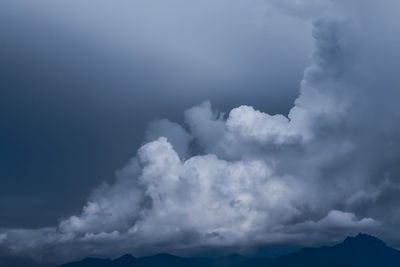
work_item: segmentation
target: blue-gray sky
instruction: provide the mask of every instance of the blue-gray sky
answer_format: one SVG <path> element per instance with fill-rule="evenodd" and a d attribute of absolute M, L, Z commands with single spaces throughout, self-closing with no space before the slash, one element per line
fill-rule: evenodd
<path fill-rule="evenodd" d="M 112 179 L 114 171 L 125 163 L 143 141 L 147 122 L 157 118 L 167 118 L 178 122 L 182 120 L 182 111 L 207 99 L 211 100 L 218 109 L 226 111 L 241 104 L 248 104 L 273 113 L 287 113 L 298 93 L 299 81 L 308 62 L 313 43 L 307 22 L 266 9 L 265 4 L 259 1 L 172 1 L 167 4 L 162 1 L 87 1 L 4 1 L 0 2 L 1 60 L 1 97 L 0 208 L 5 211 L 1 213 L 0 227 L 35 227 L 52 225 L 61 217 L 79 209 L 91 189 L 102 181 Z"/>
<path fill-rule="evenodd" d="M 86 1 L 2 1 L 1 6 L 1 83 L 2 88 L 1 187 L 0 253 L 22 255 L 59 262 L 86 256 L 116 256 L 128 252 L 138 255 L 168 252 L 184 255 L 223 250 L 251 254 L 256 251 L 334 243 L 347 235 L 362 231 L 377 235 L 396 247 L 400 246 L 399 223 L 400 186 L 399 151 L 400 140 L 399 79 L 397 66 L 400 62 L 398 18 L 398 0 L 297 0 L 139 1 Z"/>

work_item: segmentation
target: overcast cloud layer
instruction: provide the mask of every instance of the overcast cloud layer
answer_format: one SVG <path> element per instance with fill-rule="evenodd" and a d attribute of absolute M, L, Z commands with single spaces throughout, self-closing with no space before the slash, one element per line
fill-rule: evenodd
<path fill-rule="evenodd" d="M 147 141 L 133 158 L 118 172 L 114 183 L 105 183 L 94 190 L 80 213 L 64 219 L 56 227 L 36 230 L 4 229 L 0 232 L 0 243 L 8 253 L 23 253 L 38 256 L 51 255 L 55 258 L 73 258 L 90 255 L 116 255 L 126 252 L 146 254 L 162 251 L 189 254 L 200 250 L 225 249 L 249 252 L 252 248 L 285 245 L 303 246 L 339 241 L 346 235 L 362 231 L 377 234 L 395 244 L 400 243 L 397 227 L 400 222 L 399 203 L 400 185 L 399 152 L 400 138 L 400 110 L 398 106 L 400 78 L 398 74 L 400 36 L 398 28 L 400 3 L 395 0 L 373 1 L 352 1 L 339 0 L 333 1 L 282 1 L 279 7 L 292 15 L 306 19 L 315 18 L 315 12 L 324 16 L 315 19 L 313 35 L 316 45 L 311 64 L 304 73 L 299 96 L 288 116 L 268 114 L 248 106 L 235 107 L 227 114 L 221 114 L 207 101 L 185 111 L 185 126 L 164 119 L 152 122 L 147 132 Z"/>

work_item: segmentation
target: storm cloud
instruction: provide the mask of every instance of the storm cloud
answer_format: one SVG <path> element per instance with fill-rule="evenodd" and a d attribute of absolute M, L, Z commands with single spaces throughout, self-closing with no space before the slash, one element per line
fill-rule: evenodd
<path fill-rule="evenodd" d="M 400 186 L 399 149 L 400 141 L 400 110 L 398 106 L 400 78 L 397 73 L 400 55 L 397 47 L 400 42 L 397 11 L 400 5 L 396 0 L 374 1 L 338 1 L 295 1 L 299 6 L 295 6 L 289 1 L 284 1 L 278 6 L 290 14 L 307 20 L 313 19 L 315 50 L 300 85 L 300 93 L 288 115 L 269 114 L 245 105 L 233 109 L 227 114 L 214 110 L 209 100 L 185 111 L 183 126 L 165 119 L 152 122 L 147 132 L 146 142 L 126 165 L 116 173 L 115 181 L 103 184 L 93 191 L 80 213 L 61 220 L 56 227 L 33 230 L 3 229 L 0 235 L 0 245 L 10 253 L 49 254 L 61 258 L 73 258 L 90 255 L 113 255 L 128 251 L 145 254 L 163 251 L 185 254 L 204 249 L 231 249 L 237 251 L 284 244 L 300 246 L 339 241 L 346 235 L 362 231 L 376 234 L 395 244 L 400 243 L 396 227 L 400 222 L 398 213 Z M 322 10 L 323 16 L 315 17 Z"/>

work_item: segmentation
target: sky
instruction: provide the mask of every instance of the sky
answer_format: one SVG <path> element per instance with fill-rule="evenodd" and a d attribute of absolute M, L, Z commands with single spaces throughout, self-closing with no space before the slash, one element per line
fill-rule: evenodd
<path fill-rule="evenodd" d="M 398 233 L 400 194 L 400 122 L 398 65 L 400 61 L 400 38 L 397 11 L 400 7 L 397 0 L 280 0 L 130 1 L 39 1 L 5 0 L 0 3 L 0 123 L 0 254 L 32 257 L 38 260 L 62 262 L 88 256 L 115 257 L 128 252 L 138 256 L 166 252 L 182 255 L 194 255 L 218 252 L 237 252 L 248 255 L 285 248 L 331 244 L 359 231 L 374 234 L 396 247 L 400 247 L 400 237 Z"/>
<path fill-rule="evenodd" d="M 1 123 L 0 208 L 7 211 L 1 214 L 0 227 L 44 227 L 57 223 L 58 219 L 78 211 L 92 189 L 104 180 L 112 181 L 115 170 L 124 165 L 144 141 L 147 124 L 152 120 L 164 118 L 179 122 L 183 121 L 182 111 L 209 99 L 221 110 L 227 111 L 241 104 L 247 104 L 276 113 L 287 113 L 298 92 L 299 82 L 312 50 L 311 26 L 303 21 L 268 9 L 262 1 L 171 1 L 105 1 L 7 1 L 0 2 L 1 38 Z"/>

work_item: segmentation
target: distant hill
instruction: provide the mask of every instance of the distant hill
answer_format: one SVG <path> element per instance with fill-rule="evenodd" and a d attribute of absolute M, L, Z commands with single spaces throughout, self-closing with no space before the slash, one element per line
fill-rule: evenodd
<path fill-rule="evenodd" d="M 214 259 L 206 258 L 186 258 L 175 256 L 168 254 L 159 254 L 148 257 L 136 258 L 130 255 L 125 255 L 119 258 L 113 260 L 107 259 L 88 258 L 81 261 L 68 263 L 59 267 L 190 267 L 198 267 L 202 266 L 207 267 L 274 267 L 400 267 L 400 252 L 388 246 L 382 241 L 375 237 L 363 234 L 360 234 L 354 237 L 348 237 L 341 243 L 331 247 L 309 248 L 305 248 L 295 253 L 272 259 L 267 258 L 261 259 L 253 259 L 234 254 L 232 256 Z"/>

